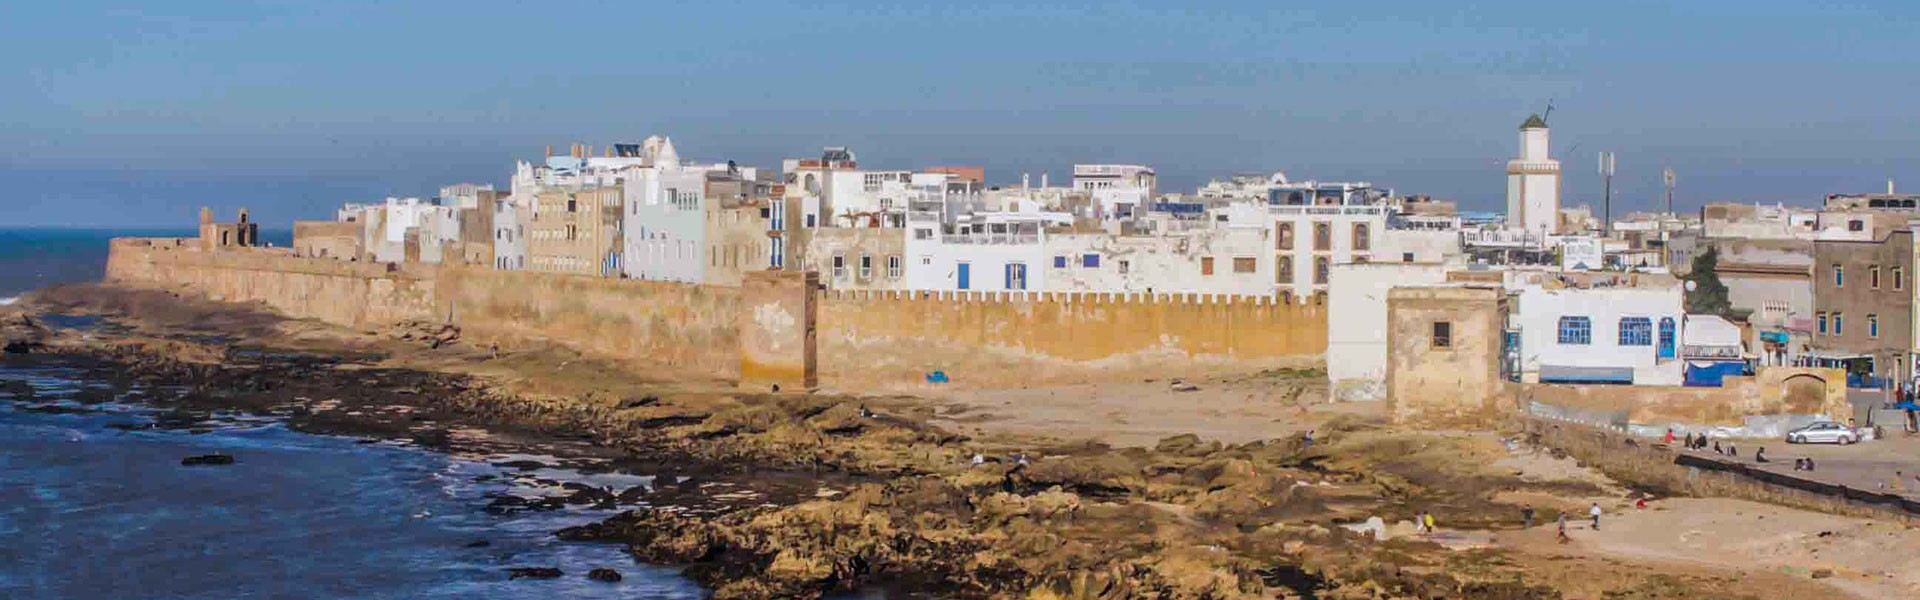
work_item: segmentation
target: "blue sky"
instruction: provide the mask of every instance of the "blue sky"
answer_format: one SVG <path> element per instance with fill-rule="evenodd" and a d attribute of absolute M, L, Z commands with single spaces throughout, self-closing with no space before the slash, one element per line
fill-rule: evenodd
<path fill-rule="evenodd" d="M 852 145 L 866 165 L 888 169 L 947 163 L 982 164 L 995 184 L 1046 170 L 1062 181 L 1074 162 L 1143 162 L 1160 170 L 1164 189 L 1181 190 L 1232 172 L 1283 170 L 1296 178 L 1353 179 L 1459 200 L 1469 210 L 1503 207 L 1503 162 L 1516 152 L 1517 124 L 1552 100 L 1555 152 L 1566 164 L 1569 204 L 1599 199 L 1593 152 L 1619 153 L 1615 209 L 1653 206 L 1663 165 L 1679 171 L 1681 207 L 1722 200 L 1812 203 L 1829 191 L 1880 191 L 1889 175 L 1920 189 L 1920 2 L 1456 2 L 1351 0 L 1322 7 L 1276 1 L 1062 4 L 1036 3 L 468 2 L 176 3 L 137 6 L 78 1 L 15 3 L 0 21 L 0 90 L 0 225 L 130 226 L 188 222 L 195 206 L 250 207 L 267 223 L 326 217 L 336 204 L 394 195 L 430 195 L 441 183 L 506 181 L 514 158 L 537 158 L 544 146 L 633 140 L 655 133 L 671 135 L 684 157 L 776 166 L 781 157 L 816 155 L 824 145 Z"/>

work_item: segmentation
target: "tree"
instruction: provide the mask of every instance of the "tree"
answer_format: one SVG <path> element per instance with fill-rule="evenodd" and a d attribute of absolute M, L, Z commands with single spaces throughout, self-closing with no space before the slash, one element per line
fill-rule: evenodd
<path fill-rule="evenodd" d="M 1710 314 L 1720 316 L 1729 316 L 1732 310 L 1727 287 L 1719 279 L 1716 272 L 1718 257 L 1717 248 L 1709 245 L 1706 251 L 1695 257 L 1692 263 L 1692 274 L 1686 279 L 1694 284 L 1693 289 L 1686 292 L 1685 299 L 1685 306 L 1688 314 Z"/>

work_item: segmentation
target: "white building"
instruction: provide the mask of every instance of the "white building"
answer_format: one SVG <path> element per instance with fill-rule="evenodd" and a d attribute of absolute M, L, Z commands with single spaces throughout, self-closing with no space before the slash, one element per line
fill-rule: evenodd
<path fill-rule="evenodd" d="M 416 236 L 419 249 L 418 262 L 440 263 L 445 242 L 459 240 L 459 223 L 458 210 L 452 207 L 438 206 L 415 197 L 403 198 L 388 197 L 382 205 L 347 204 L 336 212 L 336 220 L 343 222 L 358 222 L 363 224 L 362 236 L 368 252 L 376 262 L 403 262 L 407 260 L 406 243 L 410 231 Z"/>
<path fill-rule="evenodd" d="M 1400 286 L 1440 284 L 1446 281 L 1445 266 L 1436 264 L 1382 263 L 1345 264 L 1333 266 L 1327 310 L 1328 322 L 1327 372 L 1334 401 L 1384 401 L 1387 357 L 1387 294 L 1392 288 Z"/>
<path fill-rule="evenodd" d="M 1507 216 L 1509 228 L 1544 234 L 1558 232 L 1560 200 L 1560 163 L 1549 156 L 1549 128 L 1538 114 L 1529 117 L 1520 127 L 1520 157 L 1508 162 Z"/>
<path fill-rule="evenodd" d="M 1271 296 L 1274 286 L 1267 232 L 1258 227 L 1200 229 L 1153 235 L 1115 235 L 1104 233 L 1048 234 L 1044 243 L 1047 259 L 1044 289 L 1051 291 L 1218 293 L 1254 296 Z"/>
<path fill-rule="evenodd" d="M 1506 280 L 1509 290 L 1516 290 L 1517 301 L 1510 324 L 1518 330 L 1521 378 L 1527 382 L 1626 383 L 1637 385 L 1681 385 L 1683 362 L 1676 356 L 1680 328 L 1683 324 L 1683 289 L 1678 281 L 1666 276 L 1642 276 L 1637 282 L 1624 275 L 1569 275 L 1539 271 L 1508 271 Z"/>
<path fill-rule="evenodd" d="M 1037 212 L 978 213 L 964 216 L 945 226 L 935 221 L 910 221 L 904 246 L 907 263 L 905 270 L 907 289 L 928 290 L 1038 291 L 1047 289 L 1047 253 L 1045 243 L 1047 225 L 1071 225 L 1069 214 Z"/>
<path fill-rule="evenodd" d="M 1100 165 L 1078 164 L 1073 167 L 1073 189 L 1089 194 L 1102 219 L 1126 219 L 1143 210 L 1155 195 L 1157 177 L 1152 168 L 1140 165 L 1098 164 Z"/>
<path fill-rule="evenodd" d="M 624 248 L 621 272 L 629 278 L 697 283 L 704 281 L 708 247 L 706 223 L 705 171 L 680 167 L 676 157 L 665 157 L 657 162 L 622 169 L 624 211 L 622 222 Z"/>
<path fill-rule="evenodd" d="M 494 268 L 502 270 L 520 270 L 526 267 L 527 247 L 525 224 L 530 218 L 530 211 L 534 203 L 531 198 L 518 195 L 511 195 L 496 200 L 491 208 L 493 212 Z"/>

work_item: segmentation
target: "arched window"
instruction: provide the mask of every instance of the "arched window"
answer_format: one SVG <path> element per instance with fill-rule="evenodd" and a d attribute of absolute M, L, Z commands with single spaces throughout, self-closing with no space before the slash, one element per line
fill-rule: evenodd
<path fill-rule="evenodd" d="M 1370 247 L 1369 225 L 1365 223 L 1357 223 L 1353 225 L 1353 237 L 1352 248 L 1356 251 L 1368 251 Z"/>
<path fill-rule="evenodd" d="M 1316 223 L 1314 227 L 1314 250 L 1319 251 L 1326 251 L 1331 249 L 1331 227 L 1329 223 Z"/>

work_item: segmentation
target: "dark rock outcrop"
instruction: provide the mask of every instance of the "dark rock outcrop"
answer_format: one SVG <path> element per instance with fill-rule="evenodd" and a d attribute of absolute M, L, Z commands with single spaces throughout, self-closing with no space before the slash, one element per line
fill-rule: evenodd
<path fill-rule="evenodd" d="M 621 581 L 623 577 L 618 571 L 608 568 L 595 568 L 588 572 L 587 578 L 597 581 L 612 583 Z"/>
<path fill-rule="evenodd" d="M 221 466 L 234 464 L 236 458 L 232 455 L 220 454 L 210 454 L 186 457 L 181 460 L 181 465 L 186 466 Z"/>
<path fill-rule="evenodd" d="M 508 569 L 510 580 L 525 578 L 536 579 L 551 579 L 560 577 L 564 574 L 560 569 L 552 567 L 515 567 Z"/>

